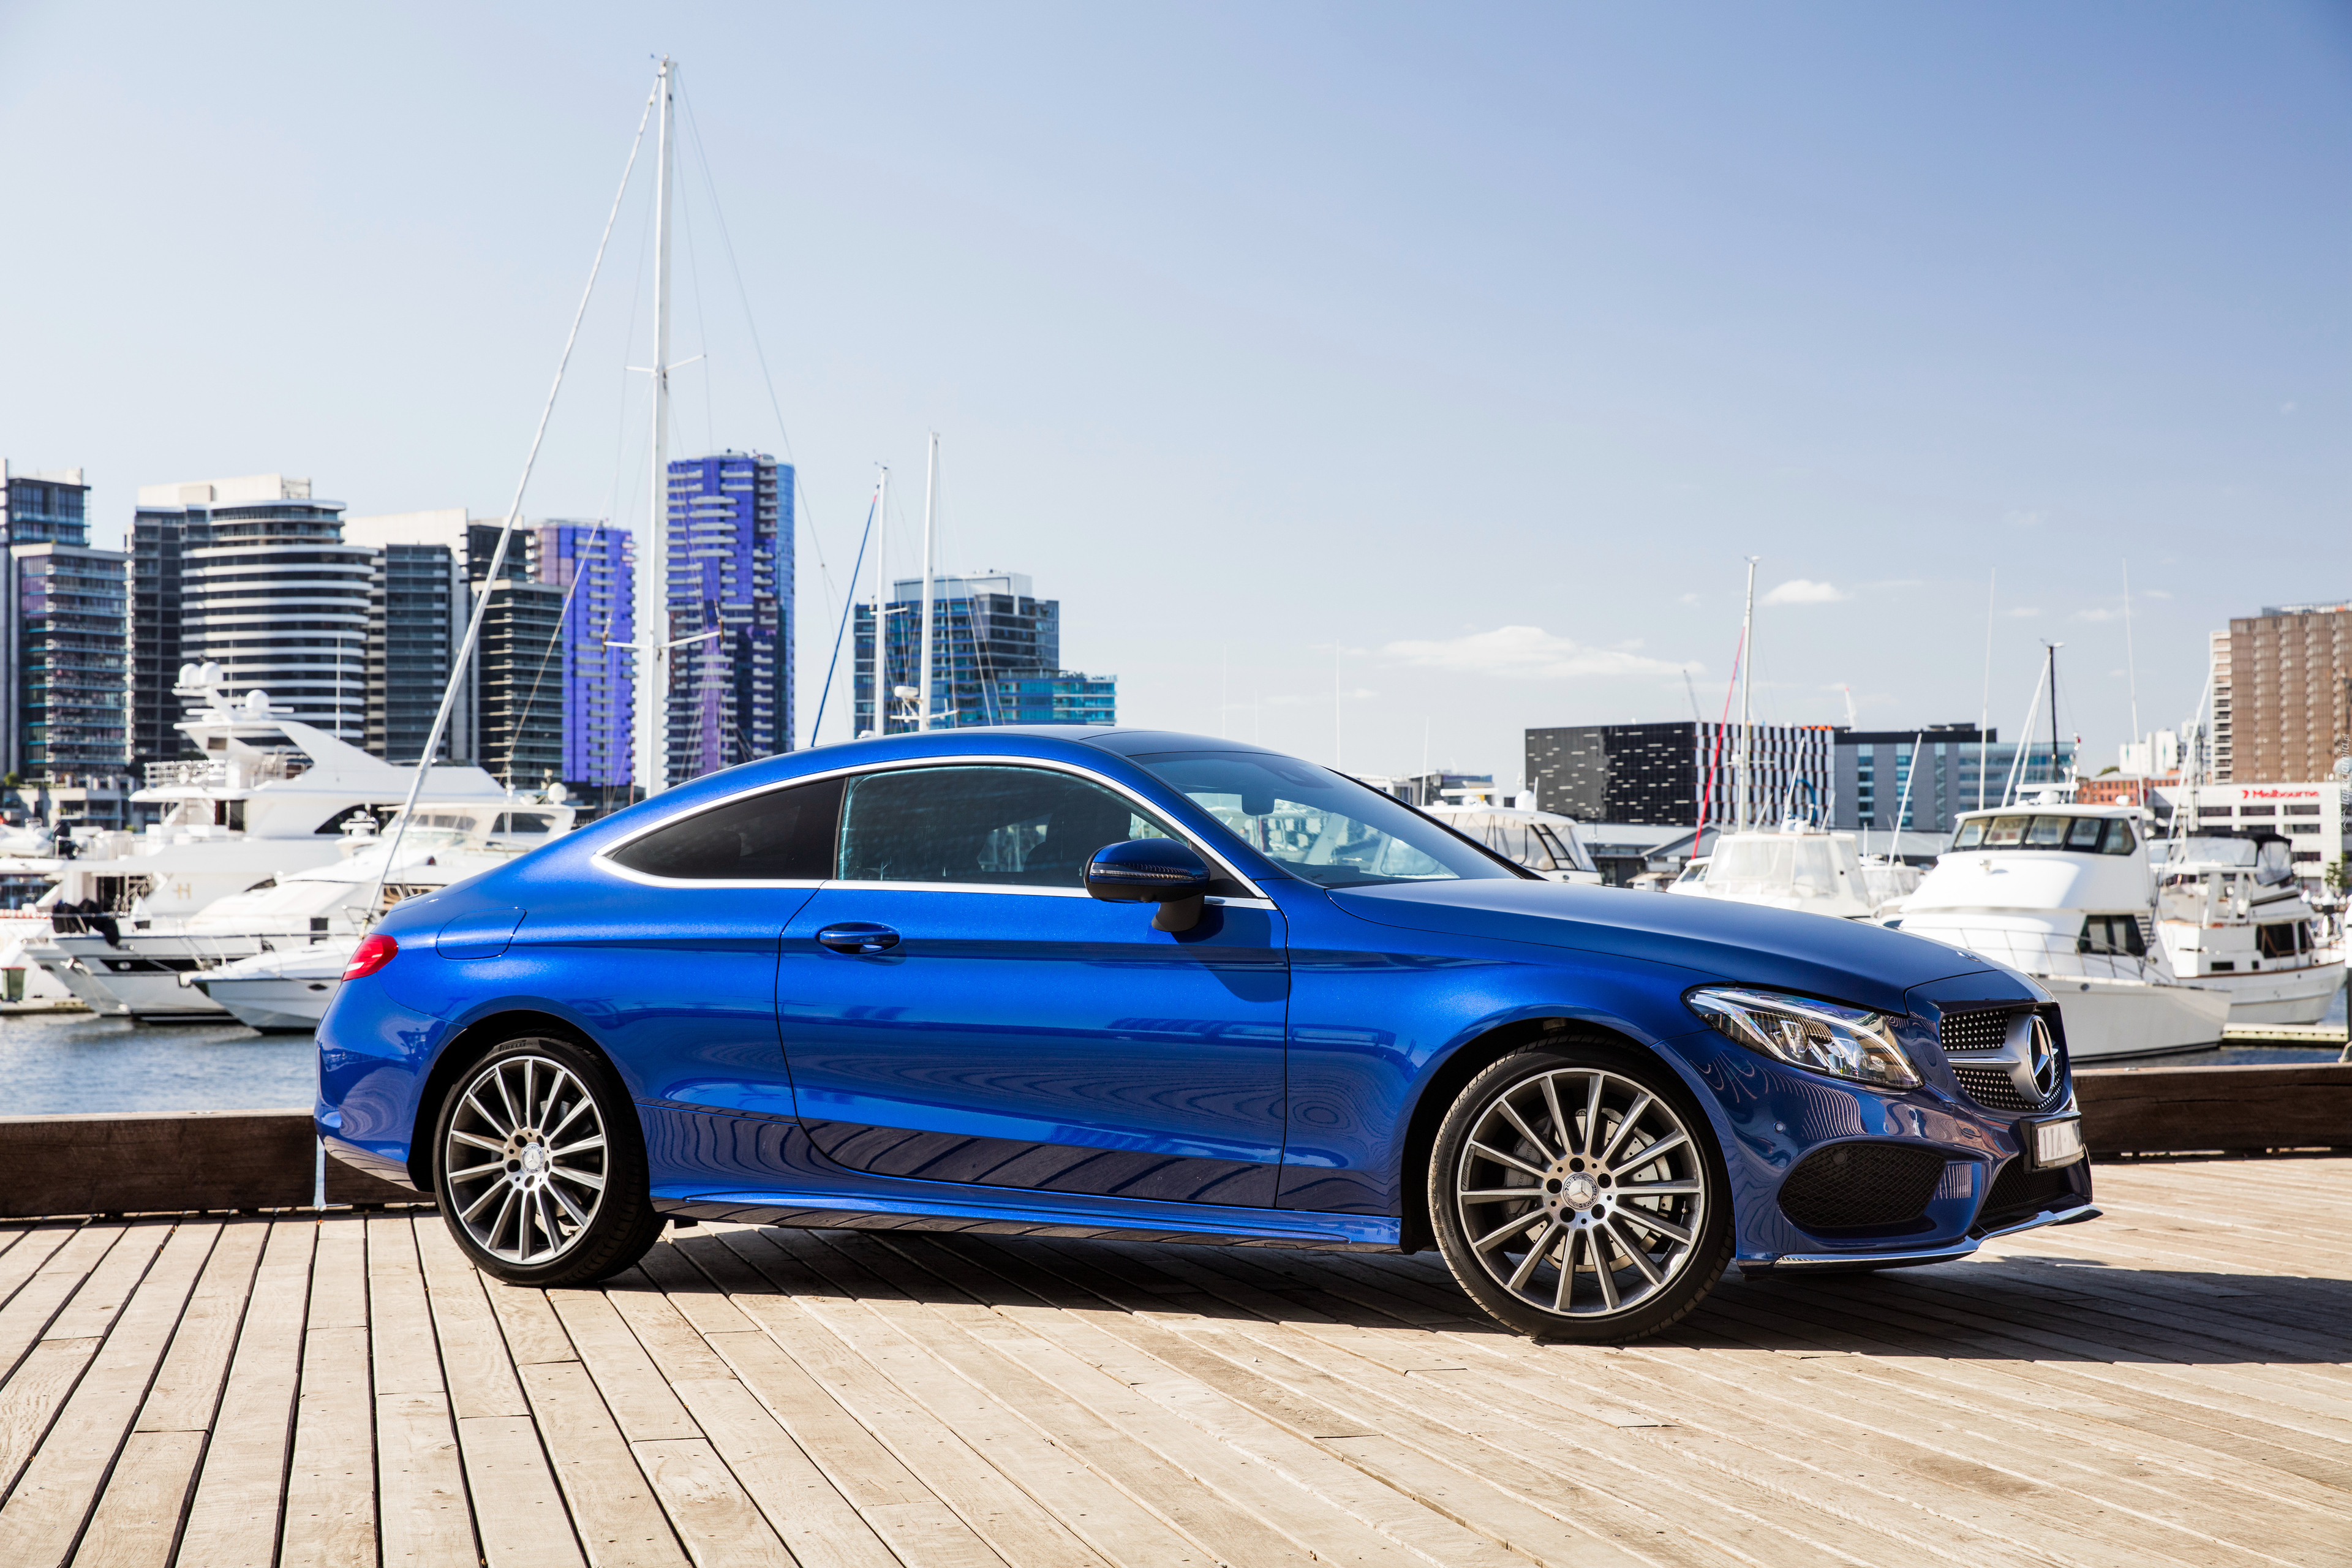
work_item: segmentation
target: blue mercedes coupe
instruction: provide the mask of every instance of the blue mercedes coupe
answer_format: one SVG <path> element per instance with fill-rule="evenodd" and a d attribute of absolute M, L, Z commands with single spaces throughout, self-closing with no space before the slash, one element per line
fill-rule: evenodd
<path fill-rule="evenodd" d="M 1129 729 L 1008 728 L 899 735 L 791 753 L 708 776 L 610 816 L 488 874 L 397 905 L 361 945 L 320 1030 L 320 1131 L 333 1156 L 435 1197 L 459 1246 L 494 1277 L 539 1286 L 581 1285 L 630 1267 L 672 1218 L 1386 1250 L 1438 1247 L 1464 1289 L 1502 1323 L 1543 1338 L 1622 1342 L 1675 1322 L 1736 1263 L 1746 1272 L 1884 1268 L 1961 1258 L 1988 1236 L 2095 1215 L 2058 1007 L 2029 979 L 1948 945 L 1834 918 L 1545 880 L 1390 796 L 1319 765 L 1223 739 Z"/>

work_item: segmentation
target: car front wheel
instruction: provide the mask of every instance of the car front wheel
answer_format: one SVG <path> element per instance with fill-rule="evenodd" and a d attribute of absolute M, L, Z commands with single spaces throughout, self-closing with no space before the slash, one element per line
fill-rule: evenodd
<path fill-rule="evenodd" d="M 1712 1135 L 1685 1088 L 1663 1064 L 1612 1045 L 1570 1042 L 1517 1051 L 1484 1069 L 1461 1090 L 1439 1128 L 1430 1171 L 1429 1205 L 1441 1251 L 1463 1289 L 1502 1323 L 1541 1339 L 1622 1343 L 1659 1331 L 1690 1312 L 1728 1266 L 1732 1246 L 1729 1205 Z"/>
<path fill-rule="evenodd" d="M 479 1268 L 506 1282 L 549 1288 L 591 1283 L 631 1267 L 659 1236 L 663 1219 L 649 1201 L 646 1160 L 633 1110 L 607 1064 L 569 1039 L 534 1036 L 505 1041 L 467 1069 L 451 1088 L 438 1118 L 436 1182 L 443 1215 L 457 1241 Z"/>

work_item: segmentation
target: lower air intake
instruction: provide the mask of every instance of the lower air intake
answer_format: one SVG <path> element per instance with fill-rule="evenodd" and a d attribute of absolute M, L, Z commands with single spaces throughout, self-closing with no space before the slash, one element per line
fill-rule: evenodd
<path fill-rule="evenodd" d="M 1857 1142 L 1818 1150 L 1798 1164 L 1782 1182 L 1779 1200 L 1783 1214 L 1799 1227 L 1816 1233 L 1898 1226 L 1921 1219 L 1944 1173 L 1948 1158 L 1937 1151 L 1909 1144 Z"/>

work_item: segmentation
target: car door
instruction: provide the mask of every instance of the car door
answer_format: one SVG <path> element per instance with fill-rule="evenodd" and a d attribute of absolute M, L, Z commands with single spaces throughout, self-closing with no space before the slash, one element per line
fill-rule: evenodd
<path fill-rule="evenodd" d="M 1081 870 L 1097 848 L 1132 837 L 1176 834 L 1139 801 L 1081 772 L 1042 764 L 991 763 L 891 768 L 851 777 L 844 793 L 836 873 L 785 929 L 778 984 L 779 1019 L 803 1123 L 816 1147 L 836 1163 L 868 1173 L 1015 1188 L 1257 1206 L 1274 1205 L 1283 1146 L 1284 1045 L 1288 978 L 1282 916 L 1264 899 L 1212 900 L 1195 928 L 1178 934 L 1153 930 L 1151 906 L 1097 901 L 1081 888 Z"/>

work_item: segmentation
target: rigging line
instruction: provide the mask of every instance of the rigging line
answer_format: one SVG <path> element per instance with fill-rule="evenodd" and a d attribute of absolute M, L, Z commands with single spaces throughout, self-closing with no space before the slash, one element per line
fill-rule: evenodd
<path fill-rule="evenodd" d="M 485 577 L 485 591 L 477 603 L 422 752 L 401 817 L 387 846 L 384 862 L 368 909 L 381 912 L 383 887 L 422 793 L 467 667 L 477 647 L 490 600 L 489 590 L 499 576 L 520 510 L 597 279 L 660 89 L 659 81 L 648 98 L 626 160 L 623 177 L 596 249 L 591 271 L 562 352 L 556 371 Z"/>
<path fill-rule="evenodd" d="M 825 591 L 828 616 L 831 612 L 833 584 L 813 508 L 806 506 L 805 487 L 800 485 L 797 462 L 751 308 L 723 209 L 719 201 L 689 93 L 681 83 L 677 95 L 687 123 L 688 137 L 711 200 L 713 216 L 722 238 L 722 248 L 738 288 L 740 300 L 786 458 L 794 464 L 796 488 L 800 488 L 804 504 L 798 515 L 805 517 L 817 556 L 821 580 Z M 854 576 L 850 592 L 855 593 Z"/>
<path fill-rule="evenodd" d="M 710 384 L 711 353 L 702 300 L 699 292 L 698 255 L 692 232 L 690 202 L 681 199 L 677 205 L 685 233 L 689 290 L 693 296 L 698 344 L 698 357 L 703 366 L 703 378 L 705 383 L 706 452 L 716 452 L 715 427 Z"/>
<path fill-rule="evenodd" d="M 840 648 L 855 603 L 845 604 L 814 720 L 810 728 L 810 745 L 816 746 L 822 721 L 837 666 Z M 875 506 L 869 503 L 869 511 L 851 574 L 853 584 L 856 581 L 875 521 Z"/>
<path fill-rule="evenodd" d="M 533 711 L 547 667 L 557 647 L 567 640 L 569 635 L 566 627 L 574 596 L 586 573 L 584 561 L 594 557 L 584 557 L 579 553 L 575 542 L 572 579 L 558 614 L 556 634 L 543 653 L 523 708 L 524 720 L 518 721 L 509 745 L 505 761 L 505 774 L 510 786 L 514 752 L 520 742 L 522 725 Z M 589 545 L 593 552 L 601 542 L 606 521 L 599 520 Z M 560 708 L 557 720 L 561 722 L 562 711 Z"/>

